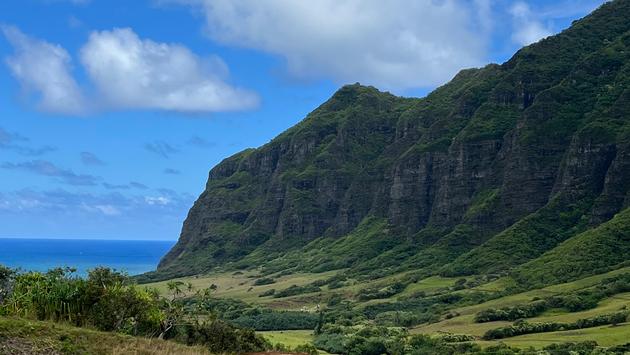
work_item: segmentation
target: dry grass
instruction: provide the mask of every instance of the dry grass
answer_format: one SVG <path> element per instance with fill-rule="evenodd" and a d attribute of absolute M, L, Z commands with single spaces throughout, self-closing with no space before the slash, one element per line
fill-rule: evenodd
<path fill-rule="evenodd" d="M 0 317 L 0 354 L 82 354 L 109 355 L 113 354 L 160 355 L 178 354 L 191 355 L 210 355 L 208 351 L 202 347 L 191 347 L 168 341 L 127 336 L 114 333 L 103 332 L 82 328 L 78 328 L 56 323 L 35 321 L 20 319 Z"/>

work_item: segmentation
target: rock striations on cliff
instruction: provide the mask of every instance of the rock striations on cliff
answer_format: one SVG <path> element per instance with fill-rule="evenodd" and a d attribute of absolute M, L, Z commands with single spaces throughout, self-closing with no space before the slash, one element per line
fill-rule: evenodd
<path fill-rule="evenodd" d="M 544 276 L 531 280 L 532 272 L 546 273 L 544 266 L 555 252 L 574 253 L 589 243 L 615 243 L 615 249 L 630 253 L 629 218 L 622 213 L 630 203 L 630 0 L 618 0 L 605 4 L 561 33 L 521 49 L 507 63 L 466 70 L 424 98 L 402 98 L 358 84 L 344 86 L 302 121 L 260 148 L 246 150 L 224 160 L 210 171 L 207 186 L 188 214 L 178 243 L 162 260 L 153 279 L 201 273 L 218 266 L 248 267 L 261 266 L 271 271 L 286 269 L 316 271 L 339 269 L 375 276 L 407 269 L 450 275 L 512 272 L 526 282 L 545 282 Z M 619 258 L 598 261 L 597 268 L 613 267 Z M 613 228 L 616 239 L 597 238 Z M 546 275 L 554 280 L 563 276 Z"/>

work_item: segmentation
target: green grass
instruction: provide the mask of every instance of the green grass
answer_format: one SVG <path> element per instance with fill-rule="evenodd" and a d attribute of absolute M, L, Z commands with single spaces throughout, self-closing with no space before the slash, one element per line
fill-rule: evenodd
<path fill-rule="evenodd" d="M 607 278 L 630 271 L 630 268 L 626 267 L 617 270 L 566 283 L 506 296 L 476 305 L 452 309 L 451 313 L 460 314 L 450 319 L 445 319 L 436 323 L 422 325 L 409 330 L 413 334 L 435 334 L 442 333 L 467 334 L 480 337 L 488 330 L 513 324 L 509 321 L 500 321 L 481 323 L 474 323 L 474 317 L 477 312 L 485 309 L 506 307 L 529 302 L 535 297 L 546 297 L 592 287 Z M 616 345 L 626 343 L 630 338 L 630 326 L 625 325 L 617 327 L 611 327 L 607 326 L 580 330 L 526 335 L 499 340 L 507 344 L 522 347 L 533 346 L 539 348 L 553 343 L 575 341 L 593 340 L 604 346 Z M 624 307 L 630 307 L 630 293 L 622 293 L 610 297 L 601 301 L 596 308 L 578 312 L 570 312 L 559 309 L 550 310 L 537 317 L 529 318 L 528 322 L 573 322 L 579 319 L 587 318 L 606 313 L 618 311 Z M 494 292 L 501 291 L 503 286 L 511 285 L 513 281 L 504 278 L 473 289 Z M 495 344 L 500 341 L 484 341 L 480 344 L 488 345 Z"/>
<path fill-rule="evenodd" d="M 337 289 L 329 290 L 326 285 L 318 292 L 276 299 L 272 297 L 257 297 L 261 293 L 273 288 L 281 290 L 292 285 L 304 286 L 317 280 L 327 279 L 335 275 L 336 271 L 312 274 L 301 273 L 282 276 L 263 276 L 274 278 L 275 282 L 268 285 L 252 286 L 256 279 L 263 277 L 256 271 L 245 271 L 241 273 L 225 272 L 198 277 L 182 278 L 186 282 L 191 282 L 197 288 L 204 288 L 214 283 L 219 286 L 215 296 L 223 298 L 233 298 L 278 309 L 294 310 L 326 303 L 327 298 L 333 294 L 341 294 L 347 299 L 352 299 L 363 288 L 386 285 L 412 276 L 409 271 L 365 282 L 361 282 L 351 279 L 347 280 L 348 285 Z M 535 297 L 542 298 L 588 288 L 598 284 L 603 280 L 619 274 L 630 272 L 630 266 L 613 271 L 588 277 L 578 280 L 505 296 L 479 304 L 451 309 L 449 313 L 458 315 L 450 319 L 444 319 L 436 323 L 426 324 L 410 329 L 411 334 L 423 333 L 430 334 L 448 333 L 473 335 L 479 338 L 488 330 L 513 324 L 506 321 L 474 323 L 474 315 L 483 309 L 511 306 L 530 302 Z M 510 345 L 526 347 L 532 345 L 540 347 L 556 342 L 594 340 L 604 346 L 625 343 L 618 338 L 630 327 L 617 327 L 612 333 L 603 331 L 604 327 L 582 330 L 582 333 L 574 331 L 539 334 L 516 337 L 500 340 Z M 595 308 L 579 312 L 569 312 L 565 310 L 554 309 L 527 320 L 533 322 L 572 322 L 579 319 L 616 311 L 625 306 L 630 307 L 630 293 L 622 293 L 603 300 Z M 388 298 L 354 303 L 358 310 L 366 306 L 383 302 L 393 302 L 400 298 L 410 297 L 420 292 L 428 294 L 447 291 L 459 278 L 432 276 L 408 285 L 403 292 Z M 313 341 L 312 330 L 280 331 L 260 332 L 273 343 L 282 343 L 292 347 Z M 510 277 L 504 277 L 476 287 L 454 292 L 463 293 L 481 291 L 490 293 L 501 292 L 516 284 Z M 166 292 L 166 281 L 146 285 Z M 480 342 L 485 345 L 497 342 Z M 630 333 L 625 333 L 629 339 Z M 535 339 L 541 339 L 537 344 Z"/>
<path fill-rule="evenodd" d="M 269 341 L 273 344 L 281 343 L 292 348 L 301 345 L 312 343 L 314 339 L 313 331 L 309 330 L 287 330 L 283 331 L 269 331 L 257 332 L 262 335 Z"/>
<path fill-rule="evenodd" d="M 316 305 L 320 301 L 320 297 L 316 297 L 312 294 L 300 295 L 278 299 L 270 297 L 259 297 L 259 295 L 271 289 L 278 291 L 285 289 L 293 285 L 302 286 L 306 285 L 318 280 L 326 279 L 337 273 L 337 271 L 326 272 L 315 274 L 294 274 L 276 277 L 274 283 L 266 285 L 255 286 L 254 283 L 256 279 L 260 278 L 258 272 L 254 271 L 244 271 L 240 273 L 230 272 L 225 272 L 196 277 L 187 277 L 174 279 L 192 283 L 195 289 L 204 289 L 213 284 L 217 285 L 218 287 L 215 293 L 215 297 L 236 299 L 251 303 L 263 304 L 272 308 L 293 310 Z M 167 285 L 168 281 L 163 281 L 142 285 L 151 288 L 155 288 L 163 294 L 168 292 Z"/>
<path fill-rule="evenodd" d="M 608 325 L 604 326 L 577 330 L 532 334 L 503 339 L 501 340 L 508 345 L 523 348 L 530 347 L 540 348 L 555 343 L 578 342 L 588 340 L 595 340 L 599 345 L 608 347 L 627 343 L 630 339 L 630 323 L 626 323 L 615 326 Z M 494 345 L 497 343 L 485 341 L 479 343 L 483 345 Z"/>
<path fill-rule="evenodd" d="M 517 268 L 513 276 L 522 284 L 533 286 L 541 286 L 565 282 L 608 271 L 616 265 L 630 259 L 630 208 L 619 213 L 612 219 L 595 228 L 580 234 L 570 239 L 536 259 Z"/>
<path fill-rule="evenodd" d="M 398 296 L 409 296 L 413 294 L 418 292 L 422 292 L 429 293 L 448 288 L 454 285 L 456 281 L 461 278 L 450 278 L 437 276 L 434 276 L 421 280 L 416 283 L 413 283 L 407 286 L 407 288 Z"/>
<path fill-rule="evenodd" d="M 257 332 L 260 334 L 273 344 L 281 343 L 289 347 L 294 348 L 301 345 L 308 344 L 312 344 L 314 338 L 313 331 L 307 330 L 287 330 L 283 331 L 269 331 Z M 329 354 L 327 352 L 319 350 L 319 354 L 324 355 Z"/>
<path fill-rule="evenodd" d="M 5 354 L 21 353 L 38 354 L 120 354 L 136 354 L 140 355 L 159 354 L 181 354 L 186 355 L 211 354 L 202 347 L 190 347 L 163 340 L 134 337 L 113 333 L 103 332 L 82 328 L 78 328 L 56 323 L 0 317 L 0 353 Z"/>

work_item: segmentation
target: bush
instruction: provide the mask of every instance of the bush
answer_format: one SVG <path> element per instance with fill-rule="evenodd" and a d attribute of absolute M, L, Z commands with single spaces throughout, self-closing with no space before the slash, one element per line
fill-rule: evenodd
<path fill-rule="evenodd" d="M 621 293 L 630 291 L 630 274 L 622 274 L 616 276 L 604 279 L 598 285 L 586 290 L 582 290 L 564 295 L 551 297 L 542 300 L 536 299 L 531 303 L 523 305 L 519 305 L 497 309 L 489 309 L 481 311 L 475 315 L 475 322 L 479 323 L 502 320 L 513 321 L 520 319 L 534 317 L 544 312 L 549 309 L 558 308 L 565 308 L 571 312 L 575 312 L 595 308 L 600 300 Z"/>
<path fill-rule="evenodd" d="M 232 352 L 263 351 L 270 346 L 262 337 L 258 336 L 251 330 L 239 328 L 214 318 L 212 314 L 205 311 L 210 305 L 212 288 L 197 293 L 193 301 L 184 299 L 182 287 L 187 287 L 190 292 L 193 286 L 177 282 L 168 283 L 173 296 L 164 299 L 155 291 L 140 288 L 130 282 L 126 275 L 104 268 L 97 268 L 90 271 L 86 280 L 73 275 L 74 270 L 57 268 L 44 273 L 32 272 L 14 275 L 10 273 L 10 282 L 11 286 L 2 304 L 3 312 L 16 316 L 44 320 L 68 322 L 77 326 L 89 326 L 100 330 L 171 339 L 192 345 L 202 345 L 217 353 Z M 194 310 L 186 309 L 191 304 L 198 306 Z M 0 277 L 4 269 L 0 269 Z"/>
<path fill-rule="evenodd" d="M 572 323 L 558 323 L 554 322 L 542 323 L 529 323 L 524 321 L 516 322 L 511 326 L 492 329 L 488 331 L 484 334 L 483 339 L 490 340 L 506 338 L 521 335 L 528 334 L 549 332 L 571 330 L 601 326 L 601 325 L 614 324 L 625 322 L 628 316 L 628 311 L 623 311 L 614 313 L 601 315 L 594 317 L 578 320 Z"/>
<path fill-rule="evenodd" d="M 393 283 L 393 285 L 378 289 L 379 288 L 373 288 L 363 289 L 358 292 L 357 297 L 360 301 L 364 301 L 374 299 L 379 299 L 388 298 L 401 292 L 406 288 L 406 285 L 400 282 Z"/>
<path fill-rule="evenodd" d="M 475 315 L 474 321 L 478 323 L 488 322 L 502 320 L 512 320 L 512 321 L 524 318 L 530 318 L 542 313 L 549 308 L 549 303 L 546 301 L 536 301 L 529 304 L 502 308 L 498 309 L 488 309 L 480 312 Z"/>
<path fill-rule="evenodd" d="M 274 289 L 270 289 L 266 291 L 261 293 L 258 297 L 263 297 L 272 296 L 274 295 L 276 290 Z"/>
<path fill-rule="evenodd" d="M 267 285 L 275 283 L 275 280 L 272 278 L 259 278 L 258 280 L 257 278 L 253 284 L 254 286 Z"/>
<path fill-rule="evenodd" d="M 380 313 L 376 316 L 375 321 L 377 325 L 388 326 L 408 327 L 417 323 L 419 318 L 410 312 L 400 311 L 388 311 L 386 312 Z"/>
<path fill-rule="evenodd" d="M 276 298 L 280 298 L 292 296 L 306 293 L 317 292 L 322 291 L 319 287 L 311 285 L 301 286 L 293 285 L 285 289 L 275 293 L 273 297 Z"/>
<path fill-rule="evenodd" d="M 317 336 L 313 344 L 319 349 L 321 349 L 332 354 L 340 354 L 344 353 L 345 349 L 344 344 L 344 338 L 343 334 L 333 333 L 325 333 Z"/>
<path fill-rule="evenodd" d="M 225 322 L 217 320 L 207 322 L 202 322 L 179 325 L 174 329 L 172 337 L 169 338 L 185 344 L 191 345 L 200 344 L 207 346 L 210 351 L 214 353 L 227 353 L 260 352 L 272 347 L 263 337 L 256 335 L 254 331 L 247 329 L 239 329 Z"/>
<path fill-rule="evenodd" d="M 0 264 L 0 304 L 2 304 L 7 296 L 11 293 L 12 288 L 13 284 L 13 278 L 15 274 L 14 270 L 5 267 Z M 3 309 L 0 308 L 0 315 Z"/>
<path fill-rule="evenodd" d="M 261 310 L 257 313 L 245 314 L 231 321 L 237 325 L 250 328 L 261 331 L 278 330 L 303 330 L 307 329 L 312 330 L 317 326 L 319 316 L 313 313 L 290 311 L 277 311 L 265 310 Z"/>

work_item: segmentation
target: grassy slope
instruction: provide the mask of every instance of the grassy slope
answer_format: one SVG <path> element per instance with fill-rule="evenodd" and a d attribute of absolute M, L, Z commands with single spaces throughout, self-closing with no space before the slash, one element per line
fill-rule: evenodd
<path fill-rule="evenodd" d="M 626 323 L 615 326 L 605 326 L 569 331 L 554 332 L 538 334 L 531 334 L 505 339 L 502 342 L 512 346 L 524 348 L 531 347 L 540 348 L 554 343 L 577 342 L 588 340 L 595 340 L 599 345 L 608 347 L 627 343 L 630 338 L 630 323 Z M 496 342 L 483 341 L 479 343 L 482 345 L 495 345 Z"/>
<path fill-rule="evenodd" d="M 452 310 L 452 312 L 460 315 L 450 319 L 446 319 L 436 323 L 420 326 L 412 329 L 410 333 L 426 333 L 430 334 L 441 333 L 468 334 L 481 337 L 488 330 L 512 324 L 512 322 L 502 321 L 479 323 L 474 323 L 474 315 L 479 311 L 490 308 L 499 308 L 529 302 L 535 297 L 543 297 L 588 288 L 598 283 L 602 280 L 626 272 L 630 272 L 630 266 L 610 272 L 585 278 L 572 282 L 560 284 L 503 297 L 476 305 Z M 630 336 L 630 323 L 614 327 L 606 326 L 576 331 L 568 331 L 526 335 L 500 340 L 504 343 L 521 347 L 533 346 L 540 347 L 553 343 L 573 341 L 596 340 L 601 346 L 608 346 L 626 343 Z M 568 312 L 560 310 L 554 310 L 527 320 L 531 322 L 571 322 L 580 319 L 620 310 L 623 306 L 630 307 L 630 293 L 615 295 L 600 302 L 596 308 L 579 312 Z M 501 284 L 511 283 L 504 279 L 476 288 L 478 290 L 486 290 L 490 292 L 495 292 L 501 289 Z M 497 342 L 480 342 L 484 344 L 494 344 Z"/>
<path fill-rule="evenodd" d="M 521 283 L 534 286 L 541 286 L 574 280 L 582 277 L 607 271 L 630 258 L 630 208 L 619 213 L 612 219 L 596 228 L 589 230 L 570 239 L 536 259 L 517 268 L 514 275 Z"/>
<path fill-rule="evenodd" d="M 320 303 L 325 304 L 325 300 L 333 293 L 342 294 L 351 299 L 360 289 L 376 285 L 390 283 L 406 275 L 399 274 L 367 282 L 357 283 L 337 289 L 329 290 L 324 285 L 321 292 L 300 295 L 277 299 L 269 297 L 258 297 L 259 294 L 271 288 L 279 290 L 294 285 L 305 285 L 314 281 L 331 277 L 335 272 L 328 272 L 320 274 L 296 274 L 279 277 L 273 285 L 253 286 L 257 272 L 247 271 L 242 274 L 226 273 L 213 274 L 197 278 L 185 278 L 181 280 L 192 282 L 197 287 L 206 287 L 213 283 L 219 285 L 217 297 L 234 298 L 279 309 L 299 309 L 303 307 L 309 308 Z M 604 279 L 623 273 L 630 272 L 630 267 L 625 267 L 620 269 L 570 282 L 506 296 L 476 305 L 458 308 L 450 311 L 458 316 L 435 323 L 423 325 L 409 330 L 413 334 L 420 333 L 435 334 L 444 332 L 480 336 L 490 329 L 508 325 L 513 322 L 502 322 L 474 323 L 474 314 L 488 308 L 497 308 L 530 302 L 534 297 L 545 297 L 591 287 Z M 605 346 L 625 343 L 630 336 L 630 326 L 625 325 L 611 328 L 601 327 L 577 331 L 559 332 L 521 336 L 502 340 L 503 342 L 517 346 L 542 346 L 557 342 L 588 340 L 594 340 Z M 600 302 L 597 308 L 573 313 L 557 310 L 550 311 L 528 320 L 534 322 L 554 321 L 568 322 L 618 310 L 624 306 L 630 307 L 630 293 L 616 295 Z M 446 289 L 452 286 L 458 278 L 448 278 L 434 276 L 412 283 L 401 293 L 388 299 L 374 300 L 358 303 L 357 308 L 380 302 L 390 301 L 422 291 L 429 293 Z M 312 340 L 312 331 L 284 331 L 262 332 L 271 342 L 280 342 L 290 345 L 298 345 Z M 469 290 L 455 291 L 460 292 L 480 291 L 489 292 L 499 292 L 514 284 L 514 280 L 503 278 Z M 166 286 L 164 282 L 147 284 L 166 292 Z M 485 345 L 493 342 L 480 342 Z"/>
<path fill-rule="evenodd" d="M 337 272 L 330 272 L 315 274 L 295 274 L 278 277 L 274 284 L 255 286 L 254 283 L 257 278 L 258 273 L 254 271 L 245 271 L 241 273 L 225 272 L 197 277 L 189 277 L 174 279 L 192 283 L 195 289 L 201 289 L 206 288 L 213 284 L 218 286 L 217 290 L 215 294 L 217 297 L 238 299 L 250 303 L 254 303 L 263 304 L 271 308 L 290 309 L 299 309 L 304 306 L 311 306 L 317 304 L 317 300 L 310 300 L 312 294 L 289 297 L 278 299 L 270 297 L 257 297 L 262 293 L 271 289 L 282 290 L 294 285 L 301 286 L 306 285 L 315 281 L 328 278 Z M 167 291 L 167 281 L 142 285 L 152 288 L 156 288 L 164 295 Z"/>
<path fill-rule="evenodd" d="M 297 310 L 304 308 L 311 308 L 319 304 L 325 304 L 328 298 L 334 294 L 340 294 L 350 299 L 354 297 L 360 290 L 377 285 L 387 285 L 391 284 L 407 275 L 408 273 L 401 273 L 369 281 L 359 281 L 349 280 L 349 285 L 332 290 L 325 286 L 321 287 L 321 291 L 281 298 L 265 297 L 259 297 L 259 295 L 271 289 L 278 291 L 285 289 L 293 285 L 302 286 L 309 284 L 315 281 L 327 279 L 334 275 L 339 271 L 334 271 L 319 273 L 301 273 L 275 277 L 276 282 L 268 285 L 255 286 L 254 284 L 259 274 L 254 271 L 243 271 L 242 273 L 224 272 L 195 277 L 187 277 L 174 279 L 192 283 L 195 289 L 202 289 L 214 284 L 218 286 L 215 296 L 222 298 L 234 298 L 250 303 L 260 304 L 275 309 Z M 361 303 L 363 305 L 387 301 L 393 301 L 396 297 L 408 296 L 421 291 L 429 293 L 452 286 L 458 278 L 452 278 L 433 276 L 411 284 L 401 293 L 391 298 L 372 300 Z M 163 294 L 166 294 L 168 281 L 164 281 L 142 285 L 151 288 L 155 288 Z"/>
<path fill-rule="evenodd" d="M 113 333 L 102 332 L 55 323 L 0 317 L 0 353 L 19 354 L 142 354 L 211 354 L 202 347 L 190 347 L 163 340 L 140 338 Z"/>

